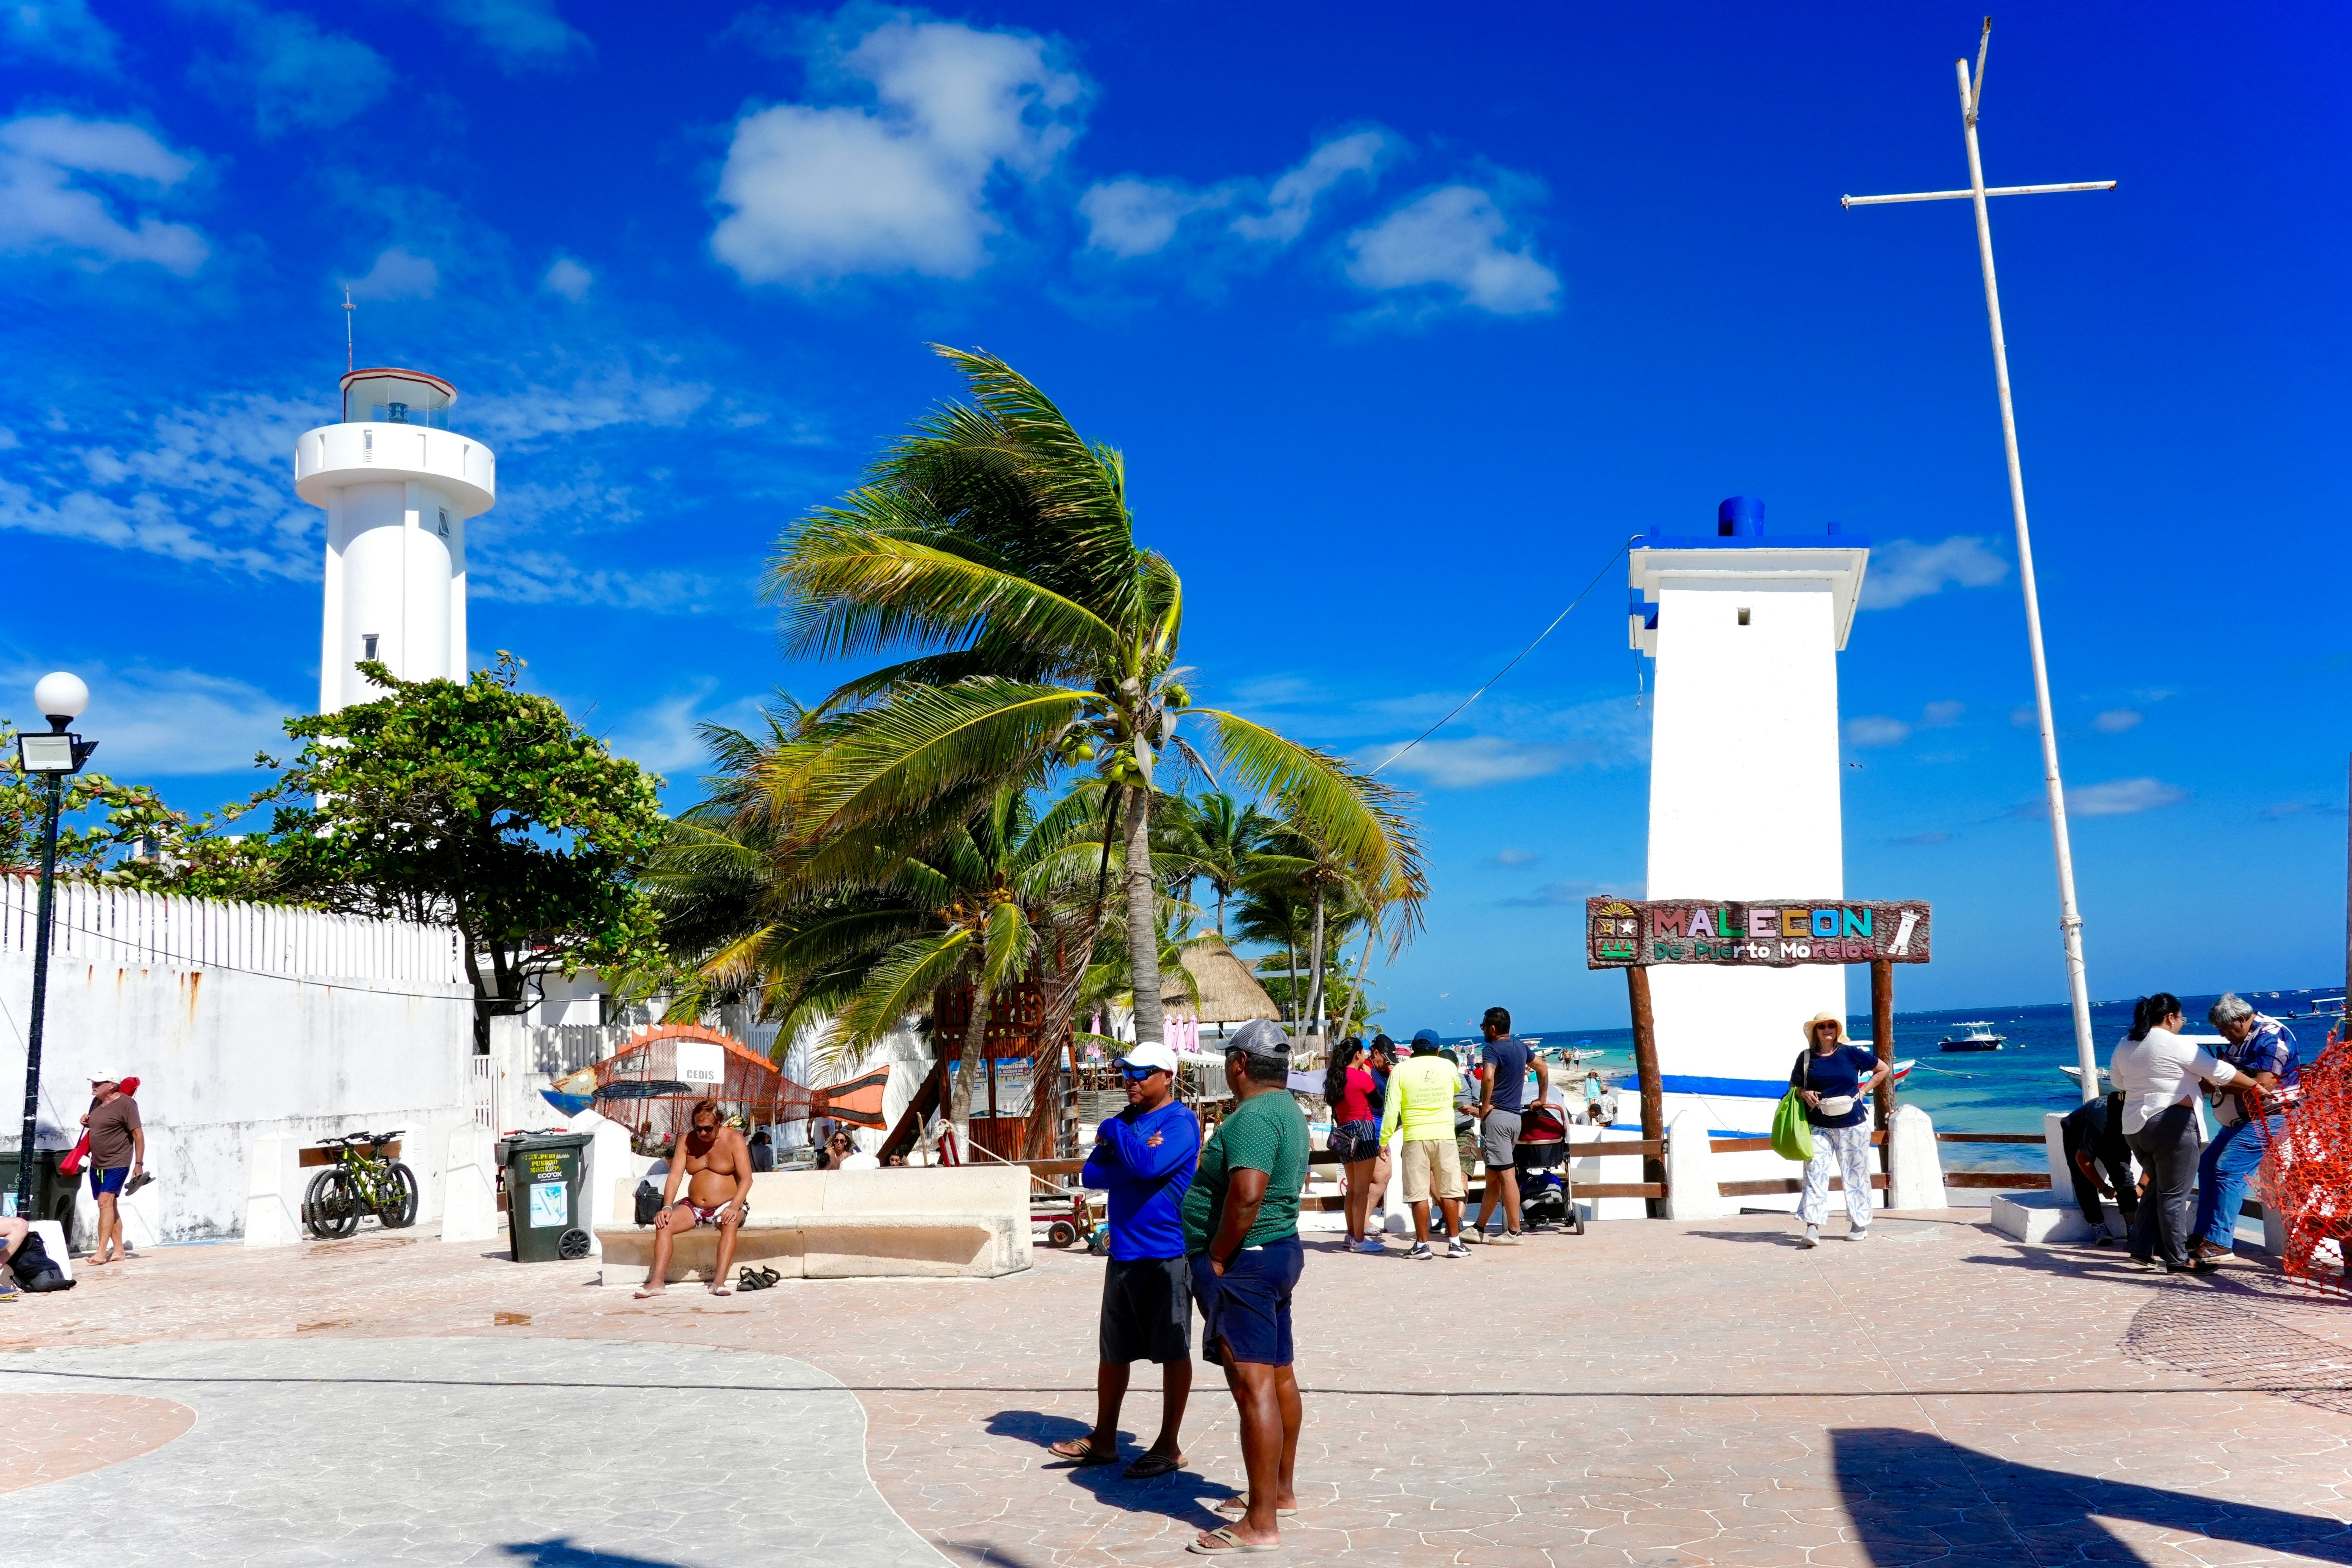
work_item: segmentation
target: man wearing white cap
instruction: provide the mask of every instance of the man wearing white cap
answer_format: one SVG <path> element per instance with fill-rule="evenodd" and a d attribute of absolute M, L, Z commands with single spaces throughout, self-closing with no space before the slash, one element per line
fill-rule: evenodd
<path fill-rule="evenodd" d="M 1101 1124 L 1081 1180 L 1087 1188 L 1107 1189 L 1110 1247 L 1100 1309 L 1097 1421 L 1092 1433 L 1052 1445 L 1052 1453 L 1082 1467 L 1118 1462 L 1118 1420 L 1134 1361 L 1148 1360 L 1163 1367 L 1163 1417 L 1158 1437 L 1123 1473 L 1127 1479 L 1151 1479 L 1184 1467 L 1178 1432 L 1192 1383 L 1192 1283 L 1181 1213 L 1202 1145 L 1198 1117 L 1173 1097 L 1177 1058 L 1164 1043 L 1146 1040 L 1120 1058 L 1128 1108 Z"/>
<path fill-rule="evenodd" d="M 120 1074 L 110 1072 L 91 1076 L 90 1084 L 97 1103 L 82 1120 L 89 1139 L 89 1181 L 99 1210 L 97 1246 L 89 1264 L 99 1267 L 127 1257 L 118 1204 L 126 1181 L 143 1172 L 144 1136 L 135 1099 L 120 1092 Z"/>

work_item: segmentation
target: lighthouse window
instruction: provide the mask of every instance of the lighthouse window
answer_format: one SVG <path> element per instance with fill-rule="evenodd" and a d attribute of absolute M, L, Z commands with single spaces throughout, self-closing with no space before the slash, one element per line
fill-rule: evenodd
<path fill-rule="evenodd" d="M 363 634 L 363 659 L 373 661 L 378 658 L 379 634 Z"/>
<path fill-rule="evenodd" d="M 1737 624 L 1740 626 L 1745 627 L 1750 626 L 1750 610 L 1747 607 L 1739 607 L 1737 611 Z"/>
<path fill-rule="evenodd" d="M 449 536 L 449 517 L 446 508 L 438 509 L 438 533 L 440 537 L 446 538 Z"/>

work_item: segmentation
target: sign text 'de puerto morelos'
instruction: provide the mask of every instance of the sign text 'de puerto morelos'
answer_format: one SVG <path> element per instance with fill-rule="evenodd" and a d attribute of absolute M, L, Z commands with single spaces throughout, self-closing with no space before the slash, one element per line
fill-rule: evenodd
<path fill-rule="evenodd" d="M 1807 963 L 1923 963 L 1929 961 L 1930 909 L 1927 901 L 1766 901 L 1634 900 L 1601 897 L 1588 900 L 1589 968 L 1703 963 L 1756 966 L 1786 966 Z"/>

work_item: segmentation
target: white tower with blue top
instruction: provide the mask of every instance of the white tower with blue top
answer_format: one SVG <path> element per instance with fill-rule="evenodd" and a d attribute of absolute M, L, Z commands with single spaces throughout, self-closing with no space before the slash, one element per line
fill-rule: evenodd
<path fill-rule="evenodd" d="M 438 377 L 404 368 L 354 369 L 341 377 L 341 420 L 302 434 L 295 454 L 296 489 L 302 499 L 328 513 L 319 711 L 329 712 L 381 696 L 354 668 L 362 660 L 379 659 L 402 679 L 467 679 L 466 524 L 495 504 L 495 455 L 483 442 L 451 428 L 457 389 Z"/>
<path fill-rule="evenodd" d="M 1722 501 L 1712 534 L 1674 538 L 1655 530 L 1631 551 L 1632 645 L 1655 661 L 1647 898 L 1833 901 L 1843 896 L 1837 655 L 1846 647 L 1868 557 L 1867 541 L 1840 534 L 1767 535 L 1762 501 L 1740 496 Z M 1649 970 L 1659 1063 L 1669 1121 L 1682 1106 L 1699 1105 L 1716 1132 L 1764 1132 L 1802 1044 L 1801 1025 L 1819 1011 L 1846 1016 L 1845 968 L 1822 964 L 1763 970 L 1689 965 Z"/>

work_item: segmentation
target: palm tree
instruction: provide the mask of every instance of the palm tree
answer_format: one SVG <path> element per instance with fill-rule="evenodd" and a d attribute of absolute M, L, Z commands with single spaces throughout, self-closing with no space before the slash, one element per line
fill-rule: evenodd
<path fill-rule="evenodd" d="M 1276 825 L 1276 820 L 1252 803 L 1245 803 L 1221 790 L 1201 795 L 1169 798 L 1166 826 L 1153 842 L 1154 861 L 1174 879 L 1207 880 L 1216 898 L 1215 933 L 1225 936 L 1226 901 L 1254 868 L 1254 859 Z"/>
<path fill-rule="evenodd" d="M 923 421 L 875 465 L 866 484 L 803 520 L 780 544 L 765 588 L 782 607 L 787 651 L 796 656 L 856 657 L 895 650 L 911 656 L 844 685 L 819 710 L 828 735 L 822 748 L 788 757 L 766 780 L 802 847 L 877 831 L 924 843 L 967 796 L 1009 785 L 1034 789 L 1064 770 L 1087 765 L 1107 789 L 1104 861 L 1114 834 L 1123 848 L 1120 878 L 1139 1036 L 1162 1037 L 1155 876 L 1150 839 L 1154 794 L 1172 771 L 1214 772 L 1176 730 L 1195 720 L 1236 787 L 1282 797 L 1371 882 L 1423 884 L 1418 845 L 1401 814 L 1378 808 L 1402 800 L 1339 760 L 1227 711 L 1194 706 L 1177 660 L 1183 605 L 1181 581 L 1168 559 L 1136 543 L 1120 454 L 1080 437 L 1052 401 L 1000 359 L 937 347 L 967 377 L 975 403 L 948 405 Z"/>

